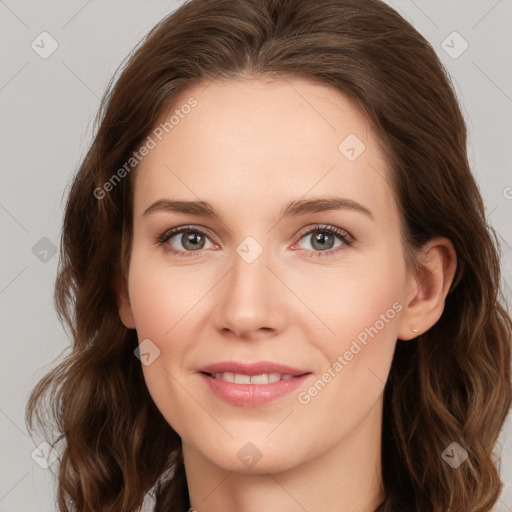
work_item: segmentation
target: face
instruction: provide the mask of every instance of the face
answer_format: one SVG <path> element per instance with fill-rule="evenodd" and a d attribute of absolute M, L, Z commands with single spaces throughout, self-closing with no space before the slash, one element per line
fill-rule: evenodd
<path fill-rule="evenodd" d="M 336 90 L 303 79 L 267 81 L 212 82 L 188 90 L 164 120 L 180 110 L 168 135 L 152 138 L 157 142 L 144 158 L 134 177 L 134 232 L 125 303 L 119 309 L 124 325 L 136 329 L 145 358 L 144 377 L 154 402 L 187 447 L 211 463 L 230 471 L 275 471 L 294 467 L 350 440 L 356 432 L 380 430 L 382 395 L 403 321 L 401 309 L 411 290 L 400 235 L 400 218 L 390 185 L 390 173 L 369 122 L 346 97 Z M 217 215 L 209 214 L 184 203 L 206 202 Z M 245 453 L 262 455 L 256 466 L 244 465 Z M 281 380 L 265 384 L 267 376 L 252 378 L 255 374 L 272 374 Z"/>

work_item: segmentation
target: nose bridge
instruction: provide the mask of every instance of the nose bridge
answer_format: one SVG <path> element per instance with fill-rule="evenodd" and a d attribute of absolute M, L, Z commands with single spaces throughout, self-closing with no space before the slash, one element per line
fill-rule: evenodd
<path fill-rule="evenodd" d="M 256 298 L 264 289 L 270 273 L 268 267 L 270 263 L 267 251 L 263 250 L 258 254 L 259 250 L 249 243 L 244 242 L 237 247 L 236 254 L 233 258 L 233 269 L 231 273 L 232 285 L 233 293 L 241 296 L 241 298 L 246 295 L 250 298 Z"/>
<path fill-rule="evenodd" d="M 277 289 L 278 281 L 269 267 L 273 267 L 271 253 L 252 237 L 247 237 L 237 247 L 232 260 L 232 267 L 227 280 L 222 302 L 218 305 L 221 319 L 221 328 L 227 328 L 242 336 L 248 336 L 262 328 L 277 328 L 277 318 L 283 318 L 283 312 L 279 310 L 282 296 Z"/>
<path fill-rule="evenodd" d="M 251 304 L 256 304 L 260 307 L 269 300 L 268 294 L 269 290 L 271 273 L 268 268 L 271 263 L 268 251 L 252 237 L 247 237 L 236 249 L 236 253 L 233 258 L 233 267 L 231 279 L 231 296 L 238 299 L 239 306 L 246 305 L 251 307 Z"/>

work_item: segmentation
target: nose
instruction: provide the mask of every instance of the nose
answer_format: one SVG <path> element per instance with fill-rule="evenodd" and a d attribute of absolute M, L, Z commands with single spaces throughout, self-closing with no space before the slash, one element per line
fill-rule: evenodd
<path fill-rule="evenodd" d="M 289 297 L 286 293 L 286 288 L 278 277 L 279 272 L 271 261 L 271 256 L 264 250 L 253 262 L 250 258 L 245 258 L 243 252 L 236 253 L 233 258 L 233 264 L 220 289 L 216 310 L 215 320 L 217 329 L 223 334 L 237 338 L 248 340 L 274 336 L 283 329 L 288 319 L 289 311 Z"/>

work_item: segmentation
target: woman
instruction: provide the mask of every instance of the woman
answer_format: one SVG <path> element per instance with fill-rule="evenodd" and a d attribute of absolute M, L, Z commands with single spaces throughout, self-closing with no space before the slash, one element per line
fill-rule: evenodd
<path fill-rule="evenodd" d="M 502 488 L 493 449 L 511 402 L 510 361 L 511 320 L 502 304 L 496 236 L 486 222 L 482 200 L 467 161 L 465 124 L 450 83 L 433 49 L 412 26 L 380 0 L 210 0 L 191 0 L 159 23 L 132 55 L 102 105 L 97 133 L 71 187 L 64 219 L 60 267 L 55 290 L 59 313 L 72 329 L 74 351 L 36 386 L 27 406 L 28 425 L 50 423 L 41 413 L 43 397 L 48 395 L 64 446 L 57 482 L 60 511 L 138 511 L 148 491 L 155 491 L 155 511 L 350 510 L 356 511 L 483 512 L 492 510 Z"/>

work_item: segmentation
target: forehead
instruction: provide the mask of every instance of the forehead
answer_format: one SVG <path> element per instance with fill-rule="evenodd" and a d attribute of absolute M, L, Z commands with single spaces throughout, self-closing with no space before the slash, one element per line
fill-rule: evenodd
<path fill-rule="evenodd" d="M 185 91 L 162 117 L 156 128 L 161 127 L 174 115 L 172 125 L 168 122 L 161 141 L 153 135 L 156 145 L 142 161 L 136 173 L 135 200 L 135 215 L 140 215 L 150 202 L 166 197 L 194 200 L 203 199 L 213 203 L 221 210 L 231 207 L 247 211 L 260 205 L 268 210 L 275 201 L 276 212 L 287 201 L 306 195 L 341 194 L 376 208 L 386 208 L 393 200 L 387 165 L 370 122 L 356 105 L 336 89 L 306 80 L 286 78 L 287 79 L 203 82 Z M 184 106 L 194 104 L 193 109 Z"/>

